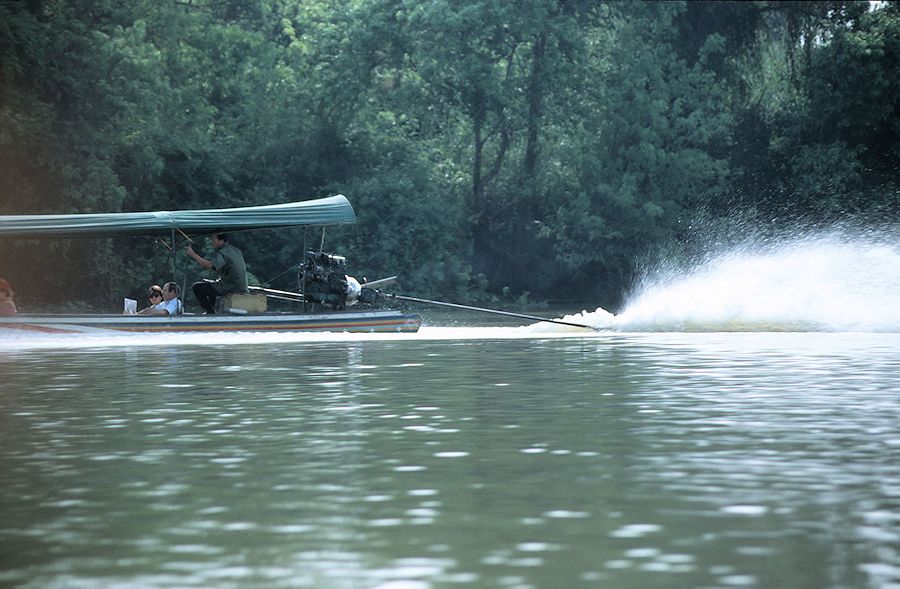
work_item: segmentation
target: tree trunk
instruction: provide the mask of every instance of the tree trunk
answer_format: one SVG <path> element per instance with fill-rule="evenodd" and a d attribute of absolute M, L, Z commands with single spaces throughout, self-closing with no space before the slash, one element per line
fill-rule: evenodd
<path fill-rule="evenodd" d="M 540 121 L 543 112 L 544 72 L 544 58 L 546 46 L 546 33 L 541 32 L 536 39 L 532 52 L 532 67 L 528 90 L 528 109 L 526 146 L 523 164 L 523 175 L 526 180 L 533 178 L 536 172 L 539 155 L 539 137 Z"/>

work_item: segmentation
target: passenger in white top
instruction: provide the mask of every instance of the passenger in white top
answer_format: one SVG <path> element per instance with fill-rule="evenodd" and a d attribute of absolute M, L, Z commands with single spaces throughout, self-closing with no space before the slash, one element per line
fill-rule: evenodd
<path fill-rule="evenodd" d="M 177 284 L 173 282 L 168 282 L 158 291 L 155 290 L 156 287 L 152 288 L 150 293 L 151 301 L 161 298 L 159 302 L 151 306 L 141 310 L 138 314 L 151 315 L 176 315 L 182 313 L 182 306 L 181 302 L 178 298 L 179 288 Z"/>

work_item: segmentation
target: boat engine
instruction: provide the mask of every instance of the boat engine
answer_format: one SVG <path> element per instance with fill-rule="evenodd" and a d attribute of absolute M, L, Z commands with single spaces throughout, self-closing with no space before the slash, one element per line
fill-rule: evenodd
<path fill-rule="evenodd" d="M 306 298 L 310 302 L 324 306 L 339 309 L 354 305 L 359 298 L 362 289 L 358 281 L 353 277 L 346 275 L 346 257 L 320 252 L 308 251 L 305 260 L 300 269 L 300 287 Z"/>

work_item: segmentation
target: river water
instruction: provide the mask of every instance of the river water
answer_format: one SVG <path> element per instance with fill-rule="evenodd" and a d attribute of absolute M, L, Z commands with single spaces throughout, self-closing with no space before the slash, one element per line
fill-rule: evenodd
<path fill-rule="evenodd" d="M 595 332 L 542 324 L 522 327 L 426 326 L 416 335 L 148 335 L 96 338 L 0 339 L 0 587 L 284 587 L 418 589 L 442 587 L 791 587 L 900 587 L 900 325 L 893 323 L 897 293 L 891 288 L 864 291 L 868 309 L 844 308 L 841 313 L 794 298 L 794 311 L 777 296 L 767 307 L 733 293 L 713 316 L 698 290 L 694 310 L 674 293 L 699 276 L 707 288 L 720 277 L 710 267 L 682 281 L 648 290 L 615 318 L 601 310 L 571 315 L 605 328 Z M 890 264 L 883 284 L 900 275 Z"/>

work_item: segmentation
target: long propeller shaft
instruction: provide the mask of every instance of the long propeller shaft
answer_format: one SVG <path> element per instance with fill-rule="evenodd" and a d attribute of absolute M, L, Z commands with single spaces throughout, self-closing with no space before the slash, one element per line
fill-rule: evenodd
<path fill-rule="evenodd" d="M 458 304 L 393 294 L 384 293 L 384 297 L 405 301 L 468 310 L 520 318 L 543 322 L 552 323 L 594 330 L 598 330 L 598 328 L 584 324 L 570 322 L 517 313 Z"/>

